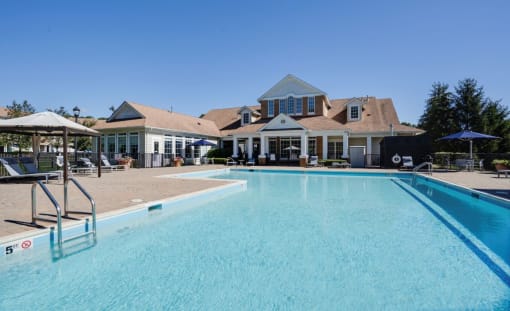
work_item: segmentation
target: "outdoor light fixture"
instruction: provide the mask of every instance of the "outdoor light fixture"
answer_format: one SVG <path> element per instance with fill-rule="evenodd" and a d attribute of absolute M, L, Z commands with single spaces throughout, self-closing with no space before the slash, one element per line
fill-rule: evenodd
<path fill-rule="evenodd" d="M 75 106 L 73 109 L 73 113 L 75 118 L 75 121 L 76 123 L 79 116 L 81 111 L 79 107 Z"/>

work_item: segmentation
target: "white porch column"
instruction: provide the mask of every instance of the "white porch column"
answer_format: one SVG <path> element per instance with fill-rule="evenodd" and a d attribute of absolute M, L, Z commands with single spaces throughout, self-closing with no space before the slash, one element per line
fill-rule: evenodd
<path fill-rule="evenodd" d="M 372 151 L 372 138 L 371 136 L 367 136 L 366 140 L 367 148 L 367 164 L 368 166 L 372 165 L 371 157 Z"/>
<path fill-rule="evenodd" d="M 248 146 L 247 151 L 248 155 L 248 159 L 252 159 L 253 153 L 253 138 L 254 137 L 250 136 L 248 138 Z"/>
<path fill-rule="evenodd" d="M 266 148 L 266 138 L 265 136 L 261 134 L 260 137 L 260 156 L 264 156 L 265 158 Z"/>
<path fill-rule="evenodd" d="M 349 133 L 346 131 L 344 131 L 343 136 L 343 151 L 342 158 L 348 158 L 349 156 L 348 152 L 349 144 Z"/>
<path fill-rule="evenodd" d="M 177 138 L 174 134 L 172 137 L 172 142 L 171 151 L 172 155 L 177 155 L 176 146 L 176 140 Z"/>
<path fill-rule="evenodd" d="M 327 135 L 323 135 L 322 138 L 322 148 L 323 158 L 321 159 L 325 160 L 327 159 L 328 143 L 328 137 Z"/>
<path fill-rule="evenodd" d="M 238 141 L 237 136 L 233 136 L 233 153 L 232 157 L 237 158 L 238 156 Z"/>
<path fill-rule="evenodd" d="M 179 155 L 180 156 L 184 158 L 185 156 L 185 144 L 186 140 L 185 136 L 182 136 L 181 139 L 181 147 L 179 151 L 178 149 Z"/>
<path fill-rule="evenodd" d="M 302 133 L 304 134 L 301 134 L 301 151 L 300 155 L 302 156 L 306 156 L 308 152 L 307 140 L 307 136 L 306 133 Z"/>

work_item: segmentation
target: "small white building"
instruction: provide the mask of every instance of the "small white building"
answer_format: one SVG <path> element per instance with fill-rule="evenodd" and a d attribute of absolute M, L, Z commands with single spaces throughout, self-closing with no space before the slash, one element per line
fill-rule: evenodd
<path fill-rule="evenodd" d="M 110 158 L 115 159 L 125 156 L 129 156 L 144 163 L 144 167 L 169 165 L 170 159 L 177 156 L 187 159 L 199 159 L 204 156 L 211 147 L 205 146 L 195 147 L 191 145 L 197 140 L 204 139 L 217 145 L 220 138 L 220 132 L 214 122 L 174 112 L 125 101 L 117 108 L 107 120 L 98 120 L 93 128 L 101 133 L 101 146 L 103 154 L 108 154 Z"/>

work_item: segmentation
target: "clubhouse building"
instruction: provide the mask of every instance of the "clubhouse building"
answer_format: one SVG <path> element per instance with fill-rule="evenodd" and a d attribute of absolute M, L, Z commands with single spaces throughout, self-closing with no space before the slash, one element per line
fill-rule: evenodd
<path fill-rule="evenodd" d="M 385 136 L 416 135 L 424 132 L 417 128 L 401 125 L 391 98 L 380 99 L 369 96 L 338 99 L 330 99 L 325 92 L 294 76 L 289 74 L 257 99 L 258 104 L 253 105 L 211 110 L 199 118 L 125 101 L 107 120 L 99 120 L 93 128 L 103 133 L 102 144 L 103 151 L 118 156 L 126 154 L 161 154 L 164 158 L 178 156 L 185 158 L 201 158 L 210 147 L 194 147 L 194 141 L 204 139 L 225 149 L 235 158 L 256 159 L 259 164 L 277 163 L 288 164 L 306 161 L 310 156 L 315 155 L 322 159 L 348 159 L 353 167 L 379 166 L 380 142 Z"/>

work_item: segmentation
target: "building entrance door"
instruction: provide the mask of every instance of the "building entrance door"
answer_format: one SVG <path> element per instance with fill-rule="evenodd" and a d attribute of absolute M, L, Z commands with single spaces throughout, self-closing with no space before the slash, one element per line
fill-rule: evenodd
<path fill-rule="evenodd" d="M 364 168 L 365 166 L 365 146 L 350 146 L 349 149 L 349 154 L 352 168 Z"/>

